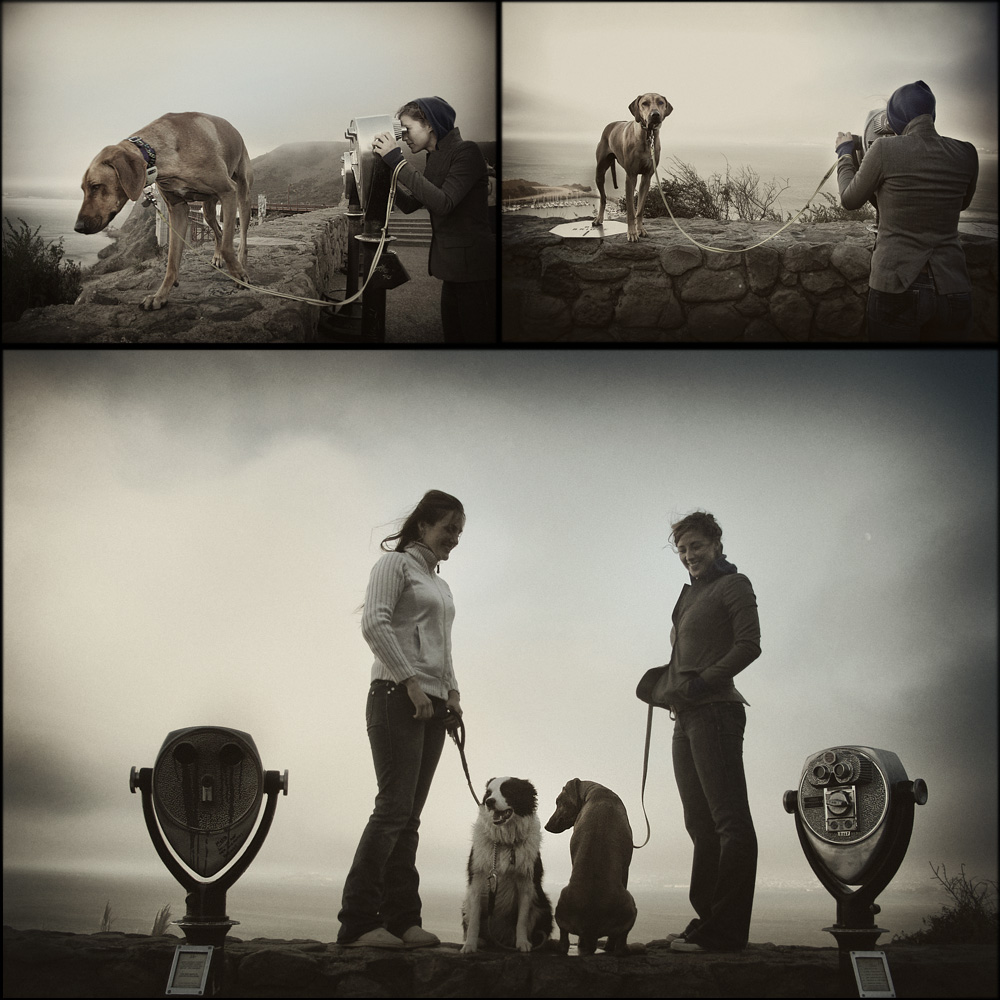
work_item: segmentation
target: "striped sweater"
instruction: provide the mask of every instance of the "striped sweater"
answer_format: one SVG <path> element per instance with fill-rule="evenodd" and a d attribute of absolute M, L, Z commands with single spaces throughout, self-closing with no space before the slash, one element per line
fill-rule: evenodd
<path fill-rule="evenodd" d="M 437 561 L 430 549 L 419 543 L 412 543 L 403 551 L 387 552 L 373 567 L 368 585 L 362 619 L 362 634 L 375 656 L 371 674 L 371 680 L 389 680 L 401 683 L 416 675 L 420 687 L 427 695 L 447 699 L 450 690 L 459 690 L 452 666 L 451 645 L 451 628 L 455 610 L 450 587 L 434 571 Z"/>

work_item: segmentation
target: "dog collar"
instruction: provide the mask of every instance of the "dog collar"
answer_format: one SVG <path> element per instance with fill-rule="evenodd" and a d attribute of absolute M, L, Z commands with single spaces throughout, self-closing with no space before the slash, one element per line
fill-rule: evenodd
<path fill-rule="evenodd" d="M 148 187 L 156 180 L 157 174 L 157 169 L 155 165 L 156 159 L 156 154 L 152 147 L 139 136 L 134 136 L 126 140 L 136 145 L 143 157 L 146 167 L 146 182 L 144 186 Z"/>

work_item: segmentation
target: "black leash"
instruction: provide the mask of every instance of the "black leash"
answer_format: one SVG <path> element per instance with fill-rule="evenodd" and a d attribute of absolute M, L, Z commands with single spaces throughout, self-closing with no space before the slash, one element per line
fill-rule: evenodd
<path fill-rule="evenodd" d="M 460 715 L 457 722 L 446 726 L 448 734 L 455 743 L 459 751 L 464 771 L 470 791 L 477 806 L 481 806 L 481 803 L 474 791 L 464 750 L 466 738 L 465 727 Z"/>
<path fill-rule="evenodd" d="M 641 803 L 648 834 L 642 844 L 638 845 L 633 845 L 633 849 L 639 849 L 645 846 L 649 841 L 651 833 L 650 826 L 644 803 L 644 795 L 648 770 L 648 763 L 651 733 L 651 726 L 653 714 L 653 705 L 649 703 L 648 708 L 644 753 L 643 769 L 641 791 Z"/>

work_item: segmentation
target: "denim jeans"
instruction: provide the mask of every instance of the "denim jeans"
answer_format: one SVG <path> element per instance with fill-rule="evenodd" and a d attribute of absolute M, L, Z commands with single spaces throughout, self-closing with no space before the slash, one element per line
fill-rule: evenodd
<path fill-rule="evenodd" d="M 689 897 L 698 917 L 697 926 L 686 935 L 688 941 L 717 950 L 739 950 L 747 945 L 755 884 L 757 857 L 757 840 L 749 808 L 741 748 L 746 718 L 744 705 L 738 702 L 713 702 L 676 713 L 672 745 L 674 771 L 683 807 L 685 826 L 695 845 Z"/>
<path fill-rule="evenodd" d="M 972 335 L 972 314 L 971 293 L 941 294 L 937 293 L 930 278 L 920 276 L 905 292 L 894 294 L 870 289 L 867 310 L 868 340 L 882 342 L 954 341 L 970 339 Z"/>
<path fill-rule="evenodd" d="M 360 840 L 343 892 L 338 942 L 349 942 L 371 930 L 383 926 L 398 937 L 410 927 L 422 924 L 418 873 L 415 865 L 420 817 L 443 746 L 446 730 L 441 720 L 415 720 L 413 706 L 405 687 L 388 681 L 374 681 L 370 687 L 366 708 L 367 729 L 373 757 L 378 789 L 373 811 Z"/>

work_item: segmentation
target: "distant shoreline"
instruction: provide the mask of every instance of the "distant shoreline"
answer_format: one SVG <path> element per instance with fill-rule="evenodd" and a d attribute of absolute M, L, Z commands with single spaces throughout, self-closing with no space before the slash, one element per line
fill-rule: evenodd
<path fill-rule="evenodd" d="M 595 199 L 598 197 L 589 186 L 579 184 L 563 185 L 545 185 L 537 182 L 519 179 L 501 181 L 501 196 L 503 203 L 508 205 L 529 203 L 540 199 L 545 200 Z"/>

